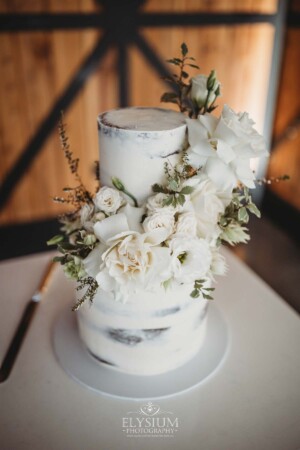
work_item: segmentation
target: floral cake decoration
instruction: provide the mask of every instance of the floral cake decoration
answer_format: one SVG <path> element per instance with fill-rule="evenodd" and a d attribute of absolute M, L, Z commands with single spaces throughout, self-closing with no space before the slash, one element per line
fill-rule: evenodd
<path fill-rule="evenodd" d="M 260 213 L 253 201 L 250 191 L 265 180 L 256 180 L 250 164 L 250 159 L 268 156 L 264 138 L 254 129 L 254 123 L 246 112 L 236 113 L 226 104 L 219 115 L 212 114 L 217 108 L 216 102 L 221 93 L 221 85 L 213 69 L 208 76 L 201 74 L 190 77 L 188 69 L 199 69 L 193 57 L 189 56 L 187 45 L 182 43 L 180 56 L 167 61 L 178 69 L 178 73 L 166 79 L 174 90 L 162 94 L 161 101 L 176 104 L 179 110 L 187 116 L 187 144 L 176 167 L 165 161 L 165 183 L 152 185 L 152 195 L 142 204 L 138 204 L 133 192 L 128 192 L 121 179 L 112 177 L 112 187 L 100 185 L 98 166 L 96 194 L 92 194 L 85 187 L 78 172 L 79 161 L 71 152 L 62 117 L 58 127 L 63 151 L 77 183 L 75 187 L 65 188 L 63 197 L 54 197 L 55 201 L 71 205 L 73 210 L 60 217 L 61 233 L 48 241 L 48 245 L 56 245 L 61 255 L 53 258 L 60 262 L 67 277 L 77 281 L 77 290 L 83 290 L 83 294 L 72 309 L 77 310 L 86 300 L 92 302 L 98 289 L 112 293 L 116 301 L 125 301 L 131 294 L 141 290 L 153 290 L 162 285 L 166 290 L 179 284 L 188 284 L 192 286 L 190 294 L 193 299 L 212 299 L 212 283 L 217 275 L 224 275 L 227 269 L 225 260 L 220 251 L 222 244 L 236 245 L 250 240 L 247 227 L 250 212 L 260 218 Z M 284 176 L 269 181 L 278 181 L 289 178 Z"/>

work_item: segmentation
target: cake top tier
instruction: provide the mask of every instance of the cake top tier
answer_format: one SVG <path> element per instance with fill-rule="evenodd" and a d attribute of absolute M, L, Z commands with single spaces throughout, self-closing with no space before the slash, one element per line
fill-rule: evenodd
<path fill-rule="evenodd" d="M 99 125 L 120 129 L 144 132 L 172 130 L 185 125 L 185 116 L 180 113 L 166 109 L 158 108 L 128 107 L 130 108 L 117 109 L 106 112 L 99 116 L 98 121 Z"/>

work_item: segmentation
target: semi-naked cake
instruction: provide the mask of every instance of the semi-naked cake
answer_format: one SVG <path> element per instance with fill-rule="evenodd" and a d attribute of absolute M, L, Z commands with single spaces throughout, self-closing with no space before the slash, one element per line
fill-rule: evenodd
<path fill-rule="evenodd" d="M 162 94 L 161 102 L 176 104 L 181 113 L 165 109 L 136 107 L 107 111 L 98 117 L 100 156 L 99 184 L 94 194 L 85 188 L 78 171 L 78 158 L 73 157 L 62 121 L 59 128 L 62 147 L 77 185 L 66 189 L 64 197 L 55 197 L 56 201 L 73 205 L 73 209 L 61 217 L 62 233 L 53 237 L 48 243 L 57 246 L 61 255 L 54 258 L 61 263 L 66 276 L 77 282 L 77 300 L 72 309 L 77 312 L 80 336 L 88 351 L 102 365 L 131 374 L 152 376 L 174 370 L 191 360 L 208 338 L 206 334 L 208 302 L 213 299 L 214 284 L 218 277 L 227 274 L 227 264 L 221 252 L 222 244 L 234 245 L 249 242 L 247 224 L 251 213 L 260 218 L 260 212 L 253 201 L 251 191 L 257 185 L 272 180 L 256 180 L 252 162 L 268 155 L 264 139 L 256 130 L 247 112 L 236 112 L 226 105 L 216 114 L 216 101 L 220 94 L 221 85 L 213 69 L 209 75 L 201 74 L 191 77 L 186 70 L 196 67 L 185 43 L 181 46 L 181 57 L 168 60 L 178 71 L 169 80 L 176 90 Z M 288 178 L 284 175 L 274 181 Z"/>
<path fill-rule="evenodd" d="M 128 297 L 125 302 L 116 301 L 111 293 L 98 289 L 92 305 L 84 304 L 78 312 L 78 319 L 80 336 L 90 353 L 101 363 L 120 371 L 141 375 L 155 375 L 177 368 L 193 357 L 203 344 L 206 328 L 207 299 L 192 299 L 190 295 L 193 288 L 193 283 L 178 285 L 166 289 L 160 286 L 151 291 L 140 291 Z M 151 195 L 151 186 L 155 183 L 161 183 L 165 181 L 164 162 L 174 165 L 179 161 L 180 154 L 186 145 L 186 127 L 184 115 L 168 110 L 156 108 L 127 108 L 105 112 L 98 119 L 100 154 L 100 178 L 103 185 L 112 186 L 112 177 L 118 177 L 141 204 Z"/>

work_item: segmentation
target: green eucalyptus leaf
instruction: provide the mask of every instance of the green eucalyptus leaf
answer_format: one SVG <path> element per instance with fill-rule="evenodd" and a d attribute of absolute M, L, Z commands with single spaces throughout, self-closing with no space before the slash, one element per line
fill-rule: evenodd
<path fill-rule="evenodd" d="M 181 52 L 183 57 L 187 55 L 188 51 L 188 48 L 186 44 L 184 43 L 182 43 L 181 46 Z"/>
<path fill-rule="evenodd" d="M 179 192 L 184 195 L 188 195 L 192 193 L 194 189 L 192 186 L 186 186 Z"/>
<path fill-rule="evenodd" d="M 174 92 L 167 92 L 162 95 L 160 100 L 163 102 L 168 102 L 170 101 L 178 98 L 178 95 Z"/>
<path fill-rule="evenodd" d="M 200 290 L 195 289 L 191 292 L 190 296 L 193 298 L 198 298 L 200 294 L 199 291 Z"/>
<path fill-rule="evenodd" d="M 163 200 L 162 205 L 165 206 L 170 206 L 172 204 L 173 200 L 173 196 L 171 195 L 170 195 L 165 199 Z"/>
<path fill-rule="evenodd" d="M 238 220 L 242 222 L 247 223 L 249 219 L 249 216 L 247 212 L 246 207 L 243 207 L 239 209 L 238 214 Z"/>
<path fill-rule="evenodd" d="M 196 69 L 200 69 L 200 67 L 198 65 L 189 63 L 187 64 L 185 64 L 191 67 Z"/>
<path fill-rule="evenodd" d="M 169 189 L 173 191 L 177 191 L 177 190 L 179 186 L 176 180 L 175 179 L 171 179 L 169 183 Z"/>
<path fill-rule="evenodd" d="M 156 193 L 163 193 L 165 192 L 165 188 L 162 186 L 156 183 L 157 184 L 152 185 L 152 191 Z"/>
<path fill-rule="evenodd" d="M 47 245 L 55 245 L 63 241 L 64 240 L 64 236 L 62 235 L 55 235 L 55 236 L 51 238 L 51 239 L 47 241 Z"/>
<path fill-rule="evenodd" d="M 261 217 L 261 214 L 259 210 L 255 204 L 253 203 L 251 203 L 247 205 L 247 208 L 248 210 L 259 218 Z"/>
<path fill-rule="evenodd" d="M 178 202 L 182 207 L 185 202 L 185 196 L 183 194 L 179 194 L 178 198 Z"/>

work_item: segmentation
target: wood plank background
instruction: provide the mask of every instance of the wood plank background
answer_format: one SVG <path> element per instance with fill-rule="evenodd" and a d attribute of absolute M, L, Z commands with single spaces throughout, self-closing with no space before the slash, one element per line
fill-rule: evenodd
<path fill-rule="evenodd" d="M 97 31 L 85 30 L 4 34 L 0 34 L 0 149 L 1 155 L 0 178 L 4 175 L 14 162 L 55 100 L 59 96 L 85 56 L 90 52 L 99 35 Z M 183 40 L 189 45 L 191 55 L 196 57 L 203 72 L 208 73 L 212 67 L 216 69 L 223 88 L 223 95 L 218 104 L 229 103 L 235 110 L 247 110 L 257 123 L 258 128 L 262 130 L 273 43 L 273 27 L 267 24 L 236 26 L 143 29 L 142 33 L 163 60 L 176 55 Z M 65 115 L 72 149 L 80 158 L 80 171 L 87 186 L 93 190 L 93 165 L 98 156 L 96 117 L 102 111 L 118 106 L 118 89 L 115 51 L 111 50 L 81 92 Z M 63 208 L 52 202 L 52 196 L 60 195 L 62 186 L 73 184 L 60 148 L 57 132 L 54 132 L 47 141 L 42 151 L 13 194 L 5 209 L 0 213 L 0 223 L 5 224 L 55 217 Z M 244 1 L 202 0 L 149 0 L 144 7 L 145 11 L 214 11 L 275 12 L 277 5 L 276 0 L 248 0 Z M 158 106 L 160 96 L 164 89 L 164 84 L 148 65 L 136 49 L 132 48 L 130 52 L 130 70 L 131 76 L 130 91 L 131 105 Z M 24 2 L 20 0 L 1 1 L 0 12 L 24 12 L 95 11 L 97 7 L 92 0 L 70 0 L 62 2 L 58 0 L 35 0 Z M 272 173 L 278 169 L 273 166 Z"/>
<path fill-rule="evenodd" d="M 300 75 L 300 28 L 287 28 L 285 39 L 285 50 L 283 59 L 278 102 L 275 122 L 274 127 L 274 141 L 279 140 L 271 155 L 269 166 L 268 175 L 277 177 L 278 173 L 286 173 L 290 175 L 290 181 L 278 184 L 274 184 L 270 187 L 277 195 L 300 211 L 300 97 L 299 93 Z M 300 12 L 300 4 L 299 0 L 294 0 L 291 5 L 291 12 Z M 284 132 L 284 138 L 280 138 Z"/>

